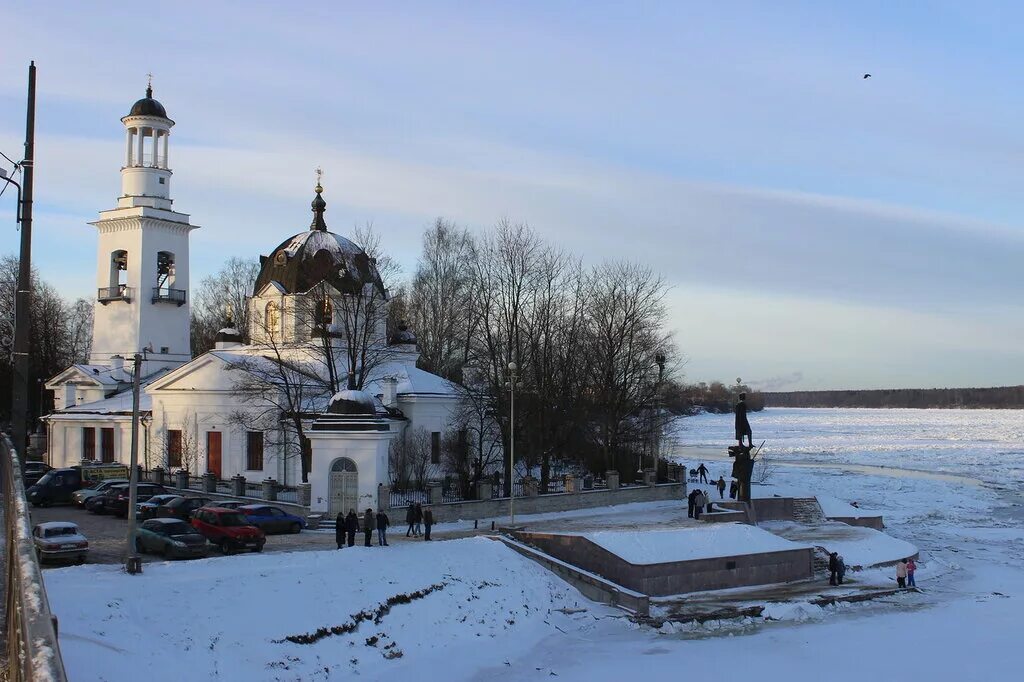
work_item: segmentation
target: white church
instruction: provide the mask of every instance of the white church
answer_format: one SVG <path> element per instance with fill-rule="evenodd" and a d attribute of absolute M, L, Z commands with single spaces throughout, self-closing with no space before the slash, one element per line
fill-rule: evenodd
<path fill-rule="evenodd" d="M 415 335 L 404 329 L 388 339 L 383 316 L 376 316 L 357 344 L 344 337 L 355 325 L 334 324 L 335 311 L 351 311 L 369 299 L 387 306 L 387 295 L 373 260 L 353 242 L 327 230 L 321 186 L 316 185 L 311 228 L 289 237 L 265 257 L 249 303 L 249 346 L 230 323 L 217 335 L 216 348 L 193 359 L 190 352 L 189 255 L 190 217 L 172 209 L 169 137 L 174 123 L 149 89 L 122 120 L 126 133 L 121 198 L 93 224 L 99 233 L 96 265 L 97 289 L 90 363 L 71 366 L 45 383 L 55 396 L 55 411 L 45 417 L 50 466 L 65 467 L 88 461 L 129 463 L 132 413 L 132 357 L 142 352 L 141 433 L 139 461 L 146 469 L 187 470 L 193 475 L 212 473 L 220 480 L 240 475 L 255 483 L 271 477 L 284 486 L 302 483 L 305 463 L 311 488 L 311 510 L 330 513 L 377 506 L 378 485 L 388 485 L 388 454 L 390 443 L 415 429 L 430 433 L 432 463 L 439 464 L 440 435 L 450 428 L 460 400 L 456 385 L 418 368 Z M 351 390 L 350 374 L 358 374 L 364 390 Z M 310 325 L 310 310 L 316 310 L 317 324 Z M 332 382 L 345 389 L 332 394 Z"/>

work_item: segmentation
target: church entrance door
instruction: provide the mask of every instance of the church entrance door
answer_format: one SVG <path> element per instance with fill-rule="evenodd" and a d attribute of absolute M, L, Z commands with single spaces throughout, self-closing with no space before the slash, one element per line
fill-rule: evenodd
<path fill-rule="evenodd" d="M 221 462 L 221 457 L 222 433 L 217 431 L 207 432 L 207 471 L 216 475 L 217 479 L 221 478 L 222 469 Z"/>
<path fill-rule="evenodd" d="M 349 458 L 340 458 L 332 464 L 329 483 L 330 497 L 330 516 L 335 516 L 339 513 L 347 514 L 350 509 L 354 509 L 360 514 L 358 495 L 358 473 L 355 463 Z"/>

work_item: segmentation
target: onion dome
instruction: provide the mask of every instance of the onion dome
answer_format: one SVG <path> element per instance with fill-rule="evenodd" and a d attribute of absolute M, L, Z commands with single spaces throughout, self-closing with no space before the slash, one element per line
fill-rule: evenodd
<path fill-rule="evenodd" d="M 403 345 L 416 345 L 417 341 L 416 335 L 410 330 L 404 320 L 399 325 L 397 330 L 393 333 L 388 342 L 390 346 Z"/>
<path fill-rule="evenodd" d="M 375 286 L 381 295 L 385 295 L 384 287 L 375 263 L 362 248 L 344 237 L 328 231 L 324 218 L 326 203 L 322 196 L 322 187 L 318 184 L 315 189 L 316 195 L 312 203 L 313 220 L 309 230 L 294 235 L 275 248 L 269 256 L 261 256 L 261 270 L 254 287 L 254 293 L 258 294 L 268 284 L 275 282 L 283 294 L 305 293 L 322 282 L 326 282 L 342 293 L 358 293 L 368 284 Z"/>
<path fill-rule="evenodd" d="M 330 401 L 327 412 L 336 415 L 376 415 L 376 405 L 373 398 L 365 391 L 347 389 L 334 394 Z"/>
<path fill-rule="evenodd" d="M 146 97 L 135 102 L 127 116 L 127 117 L 138 116 L 151 116 L 155 117 L 168 118 L 166 111 L 163 105 L 152 97 L 153 92 L 151 85 L 146 88 Z"/>

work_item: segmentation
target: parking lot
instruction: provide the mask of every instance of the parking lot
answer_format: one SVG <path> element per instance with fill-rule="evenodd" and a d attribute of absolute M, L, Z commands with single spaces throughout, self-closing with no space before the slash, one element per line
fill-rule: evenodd
<path fill-rule="evenodd" d="M 89 563 L 123 563 L 128 520 L 109 515 L 97 515 L 70 505 L 31 508 L 32 525 L 49 521 L 66 521 L 76 523 L 90 542 Z M 269 534 L 263 552 L 305 551 L 335 548 L 333 532 L 315 531 L 304 531 L 298 534 Z M 143 562 L 164 561 L 163 557 L 142 554 Z M 220 552 L 212 545 L 208 556 L 219 556 Z M 44 567 L 58 566 L 63 564 L 47 562 Z"/>

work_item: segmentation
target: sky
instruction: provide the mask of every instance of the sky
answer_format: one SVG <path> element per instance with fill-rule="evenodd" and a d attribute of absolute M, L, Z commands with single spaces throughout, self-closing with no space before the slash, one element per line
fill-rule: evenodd
<path fill-rule="evenodd" d="M 95 229 L 86 224 L 117 201 L 125 140 L 120 119 L 144 92 L 147 73 L 175 125 L 170 139 L 174 209 L 192 215 L 191 276 L 193 287 L 231 256 L 256 257 L 308 226 L 315 167 L 323 167 L 328 225 L 342 235 L 370 221 L 411 278 L 425 228 L 439 215 L 479 232 L 503 218 L 527 222 L 542 236 L 594 264 L 617 258 L 647 262 L 670 282 L 667 324 L 685 355 L 687 380 L 742 380 L 769 390 L 1010 385 L 1024 383 L 1024 131 L 1024 53 L 1018 37 L 1024 6 L 981 2 L 591 2 L 427 3 L 175 2 L 143 7 L 136 3 L 6 2 L 0 5 L 0 151 L 14 158 L 22 153 L 27 65 L 32 58 L 39 67 L 34 264 L 67 297 L 88 296 L 95 290 Z M 0 198 L 0 254 L 18 253 L 11 193 Z"/>

